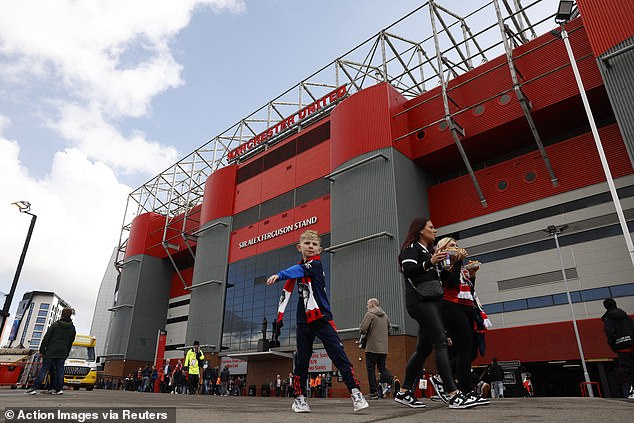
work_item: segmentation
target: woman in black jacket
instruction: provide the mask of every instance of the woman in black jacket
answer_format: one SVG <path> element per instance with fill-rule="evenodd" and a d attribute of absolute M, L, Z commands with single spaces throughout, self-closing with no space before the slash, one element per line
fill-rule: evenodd
<path fill-rule="evenodd" d="M 442 318 L 442 293 L 438 264 L 446 257 L 446 253 L 432 250 L 436 234 L 436 230 L 429 218 L 416 218 L 411 223 L 399 257 L 399 263 L 405 278 L 406 286 L 405 290 L 406 308 L 409 314 L 419 325 L 416 350 L 407 363 L 403 384 L 399 392 L 395 395 L 395 401 L 413 408 L 421 408 L 425 406 L 410 391 L 426 359 L 434 347 L 436 351 L 436 365 L 442 379 L 446 382 L 444 386 L 449 397 L 448 404 L 450 408 L 469 408 L 476 405 L 475 400 L 461 394 L 456 387 L 451 369 L 448 351 L 447 338 Z M 417 291 L 425 293 L 422 297 Z"/>

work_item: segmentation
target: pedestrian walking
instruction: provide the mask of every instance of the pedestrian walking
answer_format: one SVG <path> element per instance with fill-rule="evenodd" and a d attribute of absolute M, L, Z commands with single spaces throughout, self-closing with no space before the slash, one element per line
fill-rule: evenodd
<path fill-rule="evenodd" d="M 366 365 L 367 372 L 370 391 L 370 399 L 379 399 L 383 393 L 378 391 L 381 389 L 379 383 L 389 381 L 391 384 L 392 376 L 386 366 L 386 362 L 388 353 L 388 342 L 390 323 L 389 318 L 385 312 L 379 305 L 379 300 L 376 298 L 369 298 L 366 305 L 367 310 L 361 323 L 359 330 L 362 337 L 364 337 Z M 381 377 L 378 384 L 375 370 L 378 370 Z"/>
<path fill-rule="evenodd" d="M 606 298 L 603 302 L 606 311 L 602 318 L 604 325 L 604 330 L 608 344 L 617 355 L 618 359 L 616 370 L 617 377 L 621 383 L 625 388 L 624 393 L 627 398 L 634 399 L 634 324 L 625 311 L 617 307 L 616 301 L 612 298 Z"/>

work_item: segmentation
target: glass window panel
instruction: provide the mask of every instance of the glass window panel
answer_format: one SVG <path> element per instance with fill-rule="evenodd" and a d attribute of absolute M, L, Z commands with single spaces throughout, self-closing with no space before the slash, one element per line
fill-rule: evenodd
<path fill-rule="evenodd" d="M 553 301 L 553 297 L 550 295 L 546 295 L 548 296 L 544 296 L 529 298 L 527 299 L 528 307 L 529 308 L 535 308 L 552 306 L 554 304 Z"/>
<path fill-rule="evenodd" d="M 611 295 L 613 297 L 634 296 L 634 283 L 629 283 L 631 284 L 626 284 L 614 286 L 610 287 Z"/>
<path fill-rule="evenodd" d="M 296 189 L 296 206 L 300 205 L 317 198 L 321 197 L 330 193 L 330 186 L 331 182 L 324 178 L 320 178 Z"/>
<path fill-rule="evenodd" d="M 250 257 L 245 260 L 244 259 L 245 267 L 245 268 L 249 269 L 253 269 L 255 265 L 256 259 L 255 255 L 254 257 Z"/>
<path fill-rule="evenodd" d="M 289 191 L 283 194 L 266 201 L 261 204 L 261 221 L 267 218 L 278 214 L 284 211 L 292 209 L 294 205 L 294 201 L 295 191 Z"/>
<path fill-rule="evenodd" d="M 483 306 L 484 311 L 488 314 L 493 314 L 500 313 L 504 311 L 503 308 L 502 303 L 493 303 L 484 305 Z"/>
<path fill-rule="evenodd" d="M 267 276 L 271 273 L 268 268 L 268 254 L 258 256 L 258 260 L 256 262 L 255 273 L 259 276 Z"/>
<path fill-rule="evenodd" d="M 598 288 L 582 290 L 580 294 L 583 301 L 603 300 L 604 299 L 610 297 L 610 292 L 607 286 Z"/>
<path fill-rule="evenodd" d="M 41 303 L 43 304 L 40 304 L 40 309 L 43 310 L 48 310 L 50 306 L 50 304 L 45 303 Z"/>
<path fill-rule="evenodd" d="M 42 317 L 43 316 L 47 316 L 48 312 L 47 310 L 41 310 L 38 312 L 38 316 Z"/>
<path fill-rule="evenodd" d="M 260 220 L 259 218 L 260 210 L 260 205 L 255 206 L 234 215 L 233 220 L 232 229 L 235 230 L 248 226 Z"/>
<path fill-rule="evenodd" d="M 509 312 L 513 311 L 522 310 L 527 308 L 527 304 L 526 299 L 521 299 L 517 300 L 507 301 L 503 303 L 504 309 L 505 312 Z"/>
<path fill-rule="evenodd" d="M 567 304 L 568 302 L 567 298 L 566 293 L 562 293 L 558 294 L 554 294 L 553 297 L 553 301 L 555 305 L 558 305 Z M 581 302 L 581 297 L 578 291 L 574 291 L 570 293 L 572 302 L 574 303 Z"/>

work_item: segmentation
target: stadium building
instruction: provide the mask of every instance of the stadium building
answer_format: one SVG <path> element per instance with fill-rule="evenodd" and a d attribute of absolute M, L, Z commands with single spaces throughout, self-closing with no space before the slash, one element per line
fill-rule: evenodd
<path fill-rule="evenodd" d="M 119 271 L 106 350 L 106 374 L 124 376 L 145 361 L 182 358 L 186 348 L 199 339 L 212 365 L 230 365 L 234 374 L 246 374 L 248 385 L 261 385 L 292 370 L 296 292 L 291 300 L 276 348 L 262 340 L 264 325 L 269 340 L 282 285 L 266 286 L 266 277 L 299 261 L 295 245 L 301 232 L 310 228 L 322 233 L 326 252 L 322 254 L 335 321 L 366 392 L 364 359 L 355 342 L 368 297 L 377 297 L 393 322 L 388 367 L 402 378 L 406 360 L 415 347 L 417 326 L 404 309 L 404 283 L 395 258 L 412 217 L 430 216 L 441 236 L 452 235 L 482 264 L 477 280 L 477 292 L 494 326 L 487 335 L 487 355 L 476 362 L 486 366 L 494 356 L 505 363 L 510 394 L 526 372 L 531 373 L 537 395 L 580 395 L 584 374 L 573 323 L 574 314 L 589 376 L 604 396 L 620 396 L 614 372 L 615 355 L 608 347 L 602 330 L 603 298 L 612 296 L 630 314 L 634 309 L 634 264 L 619 222 L 634 220 L 634 50 L 634 3 L 615 0 L 577 0 L 578 11 L 565 26 L 611 174 L 607 179 L 561 32 L 550 11 L 539 0 L 516 10 L 514 1 L 495 0 L 466 15 L 457 15 L 437 1 L 431 1 L 274 99 L 133 192 L 129 197 L 116 264 Z M 317 343 L 312 372 L 338 374 Z M 569 225 L 555 240 L 544 229 Z M 345 386 L 333 377 L 333 394 L 346 394 Z M 607 183 L 613 180 L 620 199 L 614 201 Z M 619 219 L 615 206 L 622 206 L 624 219 Z"/>

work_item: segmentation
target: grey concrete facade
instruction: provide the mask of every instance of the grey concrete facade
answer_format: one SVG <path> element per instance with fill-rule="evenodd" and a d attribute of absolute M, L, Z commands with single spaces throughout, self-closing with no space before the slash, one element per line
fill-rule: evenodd
<path fill-rule="evenodd" d="M 634 42 L 634 37 L 625 41 L 610 49 L 597 59 L 599 69 L 601 73 L 609 99 L 631 160 L 634 165 L 634 49 L 632 49 Z"/>
<path fill-rule="evenodd" d="M 169 262 L 155 257 L 144 255 L 137 255 L 127 259 L 122 269 L 116 302 L 112 310 L 113 315 L 110 330 L 109 341 L 106 351 L 106 355 L 115 356 L 120 355 L 128 360 L 153 360 L 156 349 L 158 330 L 164 330 L 166 318 L 165 313 L 156 310 L 166 310 L 168 305 L 171 283 L 172 268 Z"/>
<path fill-rule="evenodd" d="M 114 264 L 116 256 L 116 248 L 114 250 L 101 283 L 94 311 L 91 325 L 90 334 L 96 337 L 97 343 L 95 350 L 96 356 L 102 356 L 105 352 L 112 314 L 108 309 L 114 304 L 114 296 L 118 274 Z"/>
<path fill-rule="evenodd" d="M 197 257 L 203 258 L 195 262 L 189 309 L 189 315 L 185 340 L 185 346 L 192 345 L 195 340 L 199 341 L 201 345 L 209 345 L 205 350 L 221 351 L 221 345 L 227 283 L 226 279 L 230 236 L 231 218 L 222 218 L 207 223 L 200 229 L 197 244 Z"/>
<path fill-rule="evenodd" d="M 341 165 L 338 169 L 350 169 L 335 176 L 331 185 L 331 238 L 332 268 L 331 273 L 332 307 L 340 329 L 356 328 L 359 324 L 359 314 L 364 311 L 367 298 L 374 297 L 379 299 L 394 325 L 398 325 L 399 333 L 416 334 L 416 327 L 405 311 L 404 302 L 404 285 L 398 269 L 397 256 L 401 241 L 413 217 L 427 215 L 426 179 L 421 169 L 399 152 L 390 147 L 361 155 Z M 337 246 L 381 233 L 390 234 L 341 247 Z M 376 157 L 355 167 L 350 167 L 369 157 Z"/>

